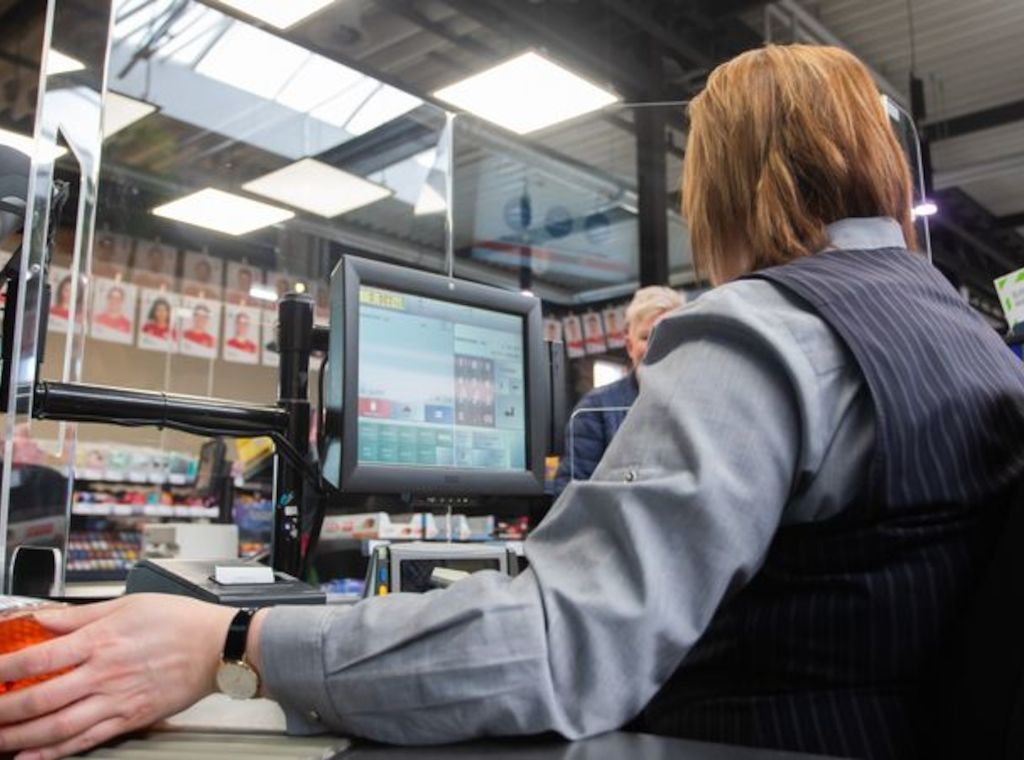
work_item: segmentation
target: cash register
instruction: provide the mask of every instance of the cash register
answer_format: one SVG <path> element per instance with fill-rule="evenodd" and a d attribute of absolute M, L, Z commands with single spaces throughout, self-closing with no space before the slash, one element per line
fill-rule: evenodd
<path fill-rule="evenodd" d="M 321 474 L 334 496 L 353 494 L 400 494 L 443 497 L 541 495 L 547 441 L 554 439 L 549 410 L 550 364 L 543 336 L 540 302 L 536 297 L 354 257 L 343 257 L 331 277 L 331 316 L 322 415 Z M 245 561 L 152 560 L 139 563 L 129 576 L 127 590 L 184 593 L 218 603 L 249 606 L 324 602 L 322 593 L 283 573 L 263 573 Z M 435 543 L 380 545 L 371 554 L 368 594 L 425 590 L 453 583 L 466 573 L 487 568 L 514 575 L 517 560 L 502 546 Z"/>

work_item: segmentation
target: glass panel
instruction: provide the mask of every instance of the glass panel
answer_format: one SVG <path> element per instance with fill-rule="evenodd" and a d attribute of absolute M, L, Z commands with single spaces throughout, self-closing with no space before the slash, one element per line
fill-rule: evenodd
<path fill-rule="evenodd" d="M 44 378 L 272 403 L 277 395 L 277 357 L 273 347 L 277 299 L 290 289 L 308 292 L 316 298 L 318 322 L 328 319 L 328 276 L 343 253 L 354 253 L 438 271 L 446 271 L 449 138 L 445 111 L 335 60 L 314 42 L 215 5 L 185 0 L 114 0 L 95 239 L 76 263 L 74 229 L 59 228 L 50 277 L 54 291 Z M 63 448 L 65 471 L 75 462 L 77 477 L 71 527 L 76 541 L 101 537 L 113 550 L 69 567 L 69 579 L 122 574 L 127 562 L 110 562 L 119 552 L 131 561 L 142 547 L 142 524 L 156 518 L 207 519 L 217 512 L 190 487 L 202 439 L 173 431 L 80 424 L 77 455 Z M 226 459 L 235 462 L 237 518 L 246 554 L 264 547 L 269 526 L 270 473 L 254 464 L 265 459 L 265 449 L 234 446 L 229 440 Z M 98 28 L 93 3 L 81 18 L 57 17 L 54 28 L 107 40 L 107 26 Z M 57 174 L 77 183 L 82 172 L 70 155 L 57 159 Z M 32 428 L 55 440 L 61 427 L 34 423 Z M 309 384 L 315 396 L 319 372 L 314 361 Z"/>
<path fill-rule="evenodd" d="M 7 553 L 0 565 L 4 588 L 12 580 L 6 557 L 13 556 L 13 547 L 27 544 L 53 546 L 64 551 L 71 468 L 74 458 L 74 427 L 32 421 L 32 391 L 44 358 L 47 315 L 44 309 L 46 282 L 58 272 L 49 265 L 60 249 L 63 266 L 77 271 L 90 249 L 96 205 L 96 192 L 101 142 L 101 107 L 109 14 L 103 3 L 89 4 L 55 0 L 48 5 L 44 28 L 43 50 L 34 144 L 20 146 L 33 156 L 17 285 L 7 284 L 5 316 L 14 328 L 11 352 L 3 358 L 12 379 L 4 423 L 3 492 L 0 501 L 0 528 L 5 532 Z M 89 290 L 74 276 L 63 290 L 63 336 L 71 338 L 52 342 L 42 376 L 77 379 L 82 333 L 68 326 L 82 323 L 79 318 Z M 54 179 L 66 184 L 68 213 L 63 215 L 69 226 L 58 231 L 56 223 L 64 198 Z"/>
<path fill-rule="evenodd" d="M 637 154 L 634 124 L 637 107 L 664 109 L 666 117 L 667 207 L 670 258 L 676 265 L 675 281 L 688 282 L 689 258 L 686 236 L 678 208 L 678 180 L 681 163 L 682 104 L 639 106 L 616 104 L 520 137 L 475 116 L 460 114 L 455 121 L 454 198 L 456 274 L 518 289 L 529 289 L 553 305 L 589 303 L 628 296 L 638 287 L 640 255 L 637 186 Z"/>
<path fill-rule="evenodd" d="M 918 244 L 931 257 L 930 222 L 929 217 L 937 211 L 933 202 L 925 194 L 925 185 L 920 142 L 917 128 L 910 115 L 890 98 L 883 95 L 882 100 L 891 121 L 897 137 L 907 157 L 913 181 L 913 214 L 918 237 Z"/>

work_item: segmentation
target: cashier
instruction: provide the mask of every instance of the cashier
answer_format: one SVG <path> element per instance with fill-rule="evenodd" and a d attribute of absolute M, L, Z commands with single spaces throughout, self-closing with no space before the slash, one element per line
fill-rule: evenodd
<path fill-rule="evenodd" d="M 293 731 L 327 730 L 396 743 L 439 743 L 482 736 L 554 732 L 575 739 L 627 725 L 655 733 L 844 756 L 897 759 L 925 756 L 915 716 L 928 714 L 922 683 L 971 592 L 978 505 L 999 506 L 998 490 L 1024 477 L 1024 376 L 1005 346 L 915 248 L 909 169 L 870 74 L 852 55 L 835 48 L 796 45 L 752 50 L 717 68 L 690 106 L 683 203 L 697 264 L 719 287 L 660 323 L 645 360 L 640 395 L 590 481 L 571 483 L 525 545 L 531 568 L 514 578 L 484 571 L 431 594 L 378 597 L 349 608 L 279 608 L 246 614 L 186 599 L 143 595 L 39 616 L 64 638 L 0 658 L 0 682 L 69 668 L 54 679 L 0 697 L 0 751 L 31 747 L 25 758 L 65 756 L 178 711 L 219 688 L 242 697 L 266 693 L 284 705 Z"/>

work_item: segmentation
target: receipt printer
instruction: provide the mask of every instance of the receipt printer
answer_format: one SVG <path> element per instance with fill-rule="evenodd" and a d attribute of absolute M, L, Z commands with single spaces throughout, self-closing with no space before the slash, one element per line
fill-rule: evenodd
<path fill-rule="evenodd" d="M 127 576 L 126 593 L 152 592 L 183 595 L 218 604 L 237 607 L 258 607 L 301 604 L 326 604 L 326 596 L 323 592 L 291 576 L 250 560 L 233 559 L 211 560 L 147 559 L 136 564 Z"/>
<path fill-rule="evenodd" d="M 519 564 L 517 554 L 502 544 L 474 544 L 435 542 L 412 542 L 408 543 L 375 543 L 370 550 L 365 596 L 376 596 L 399 592 L 424 592 L 432 589 L 445 587 L 470 574 L 482 570 L 493 570 L 513 576 L 518 574 Z"/>

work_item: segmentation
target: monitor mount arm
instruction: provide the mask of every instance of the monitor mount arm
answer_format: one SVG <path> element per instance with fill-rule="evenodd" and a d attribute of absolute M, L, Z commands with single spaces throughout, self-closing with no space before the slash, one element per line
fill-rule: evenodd
<path fill-rule="evenodd" d="M 278 347 L 280 355 L 278 395 L 277 405 L 248 405 L 229 400 L 81 384 L 38 382 L 35 387 L 33 413 L 34 418 L 64 421 L 163 427 L 196 434 L 230 437 L 271 436 L 276 448 L 277 464 L 274 491 L 274 529 L 272 549 L 273 568 L 298 577 L 304 566 L 302 546 L 302 504 L 307 487 L 317 490 L 320 481 L 318 473 L 309 461 L 309 428 L 308 365 L 314 345 L 326 347 L 325 329 L 313 326 L 314 301 L 307 294 L 289 293 L 279 303 Z"/>

